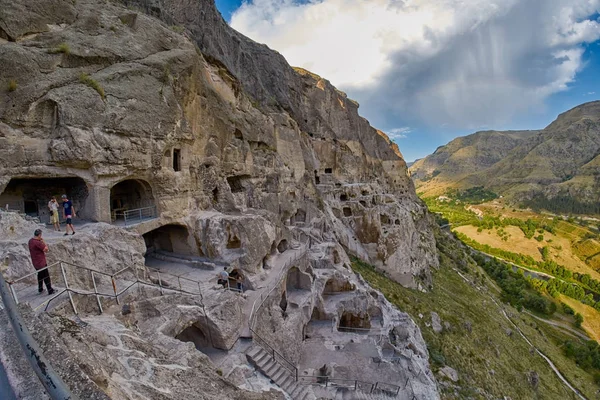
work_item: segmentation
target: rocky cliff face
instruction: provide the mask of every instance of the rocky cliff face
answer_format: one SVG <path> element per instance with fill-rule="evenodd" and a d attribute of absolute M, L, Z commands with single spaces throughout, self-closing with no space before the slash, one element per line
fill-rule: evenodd
<path fill-rule="evenodd" d="M 190 29 L 198 47 L 179 34 L 141 13 L 113 6 L 98 8 L 94 2 L 71 3 L 66 1 L 35 6 L 20 13 L 18 5 L 7 2 L 1 27 L 5 39 L 0 47 L 3 63 L 0 120 L 3 204 L 26 199 L 28 180 L 45 178 L 50 187 L 65 186 L 64 179 L 78 177 L 85 194 L 77 196 L 81 217 L 109 222 L 116 205 L 115 185 L 127 179 L 137 179 L 148 194 L 139 205 L 156 205 L 164 222 L 175 221 L 188 216 L 187 225 L 196 225 L 188 215 L 210 209 L 227 213 L 261 209 L 272 228 L 285 232 L 285 223 L 299 213 L 308 226 L 315 219 L 356 254 L 403 279 L 407 285 L 416 285 L 412 276 L 426 276 L 430 267 L 438 265 L 424 207 L 418 201 L 399 152 L 382 133 L 375 130 L 357 112 L 358 105 L 321 78 L 307 72 L 290 69 L 280 55 L 241 36 L 226 26 L 211 2 L 159 4 L 161 12 Z M 257 258 L 244 263 L 250 269 L 256 268 Z M 323 201 L 329 197 L 338 197 L 336 202 Z M 236 222 L 226 221 L 223 231 Z M 45 208 L 38 200 L 37 209 Z"/>
<path fill-rule="evenodd" d="M 349 253 L 370 262 L 407 287 L 428 289 L 431 269 L 439 265 L 426 207 L 417 198 L 399 149 L 358 114 L 358 105 L 324 79 L 304 70 L 291 68 L 279 54 L 240 35 L 225 24 L 211 1 L 126 1 L 124 5 L 90 0 L 37 2 L 0 0 L 0 205 L 30 215 L 34 222 L 26 222 L 17 214 L 3 213 L 1 219 L 0 255 L 7 265 L 4 274 L 13 279 L 30 270 L 26 242 L 38 219 L 48 223 L 47 198 L 67 193 L 77 209 L 77 236 L 47 235 L 50 262 L 61 260 L 95 268 L 111 274 L 126 266 L 142 274 L 150 252 L 170 260 L 174 255 L 203 267 L 227 266 L 242 271 L 249 292 L 267 291 L 282 258 L 301 242 L 309 253 L 299 276 L 308 279 L 306 299 L 290 298 L 286 316 L 268 318 L 264 326 L 299 332 L 314 320 L 353 324 L 377 323 L 385 338 L 389 329 L 402 332 L 401 338 L 369 344 L 376 352 L 391 349 L 407 357 L 401 368 L 390 363 L 387 373 L 415 379 L 415 395 L 420 398 L 437 398 L 436 385 L 429 369 L 424 342 L 412 321 L 363 284 L 349 296 L 357 299 L 340 304 L 323 299 L 330 277 L 342 274 L 349 283 Z M 144 369 L 160 374 L 164 387 L 184 374 L 186 380 L 219 381 L 209 398 L 251 398 L 217 379 L 213 370 L 191 371 L 205 359 L 199 356 L 176 358 L 189 349 L 174 338 L 195 323 L 212 325 L 220 349 L 229 349 L 240 337 L 253 304 L 245 297 L 209 288 L 211 296 L 200 305 L 172 299 L 162 301 L 157 292 L 144 293 L 150 300 L 132 299 L 134 319 L 122 318 L 115 308 L 105 322 L 91 318 L 81 333 L 81 351 L 94 351 L 108 343 L 111 350 L 90 360 L 73 355 L 102 390 L 119 398 L 201 398 L 195 387 L 155 389 L 152 379 L 136 370 L 126 354 L 139 351 Z M 281 314 L 279 301 L 289 293 L 285 282 L 295 279 L 289 274 L 269 299 L 267 307 Z M 300 362 L 303 337 L 285 336 L 290 358 Z M 62 333 L 56 324 L 69 312 L 68 306 L 48 325 L 49 335 Z M 66 276 L 89 289 L 91 282 L 70 268 Z M 80 311 L 89 315 L 94 312 L 95 303 L 81 300 Z M 105 338 L 110 325 L 120 334 Z M 75 346 L 67 336 L 61 338 L 68 348 Z M 170 301 L 183 311 L 167 309 Z M 121 360 L 116 367 L 108 353 Z"/>
<path fill-rule="evenodd" d="M 562 114 L 545 129 L 538 131 L 504 132 L 481 132 L 454 140 L 447 145 L 440 148 L 433 154 L 415 163 L 411 168 L 411 172 L 420 190 L 433 194 L 440 193 L 449 187 L 462 188 L 481 185 L 518 201 L 527 200 L 537 196 L 552 199 L 558 196 L 567 196 L 583 204 L 590 204 L 595 202 L 600 191 L 598 177 L 600 173 L 598 167 L 600 152 L 600 102 L 596 101 L 584 104 Z"/>

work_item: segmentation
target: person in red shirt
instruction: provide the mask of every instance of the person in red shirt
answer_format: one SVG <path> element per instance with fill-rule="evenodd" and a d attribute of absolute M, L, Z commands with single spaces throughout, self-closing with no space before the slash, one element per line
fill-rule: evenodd
<path fill-rule="evenodd" d="M 32 262 L 35 269 L 38 270 L 38 291 L 41 295 L 43 291 L 43 283 L 45 283 L 49 296 L 55 292 L 51 285 L 51 281 L 48 269 L 44 269 L 47 265 L 46 257 L 45 253 L 49 250 L 42 237 L 42 231 L 38 228 L 34 233 L 34 238 L 30 239 L 28 244 Z"/>

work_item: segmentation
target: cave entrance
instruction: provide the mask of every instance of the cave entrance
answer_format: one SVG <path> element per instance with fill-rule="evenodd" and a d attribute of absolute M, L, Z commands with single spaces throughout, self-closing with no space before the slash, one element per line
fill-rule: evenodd
<path fill-rule="evenodd" d="M 286 239 L 282 239 L 277 246 L 277 249 L 279 253 L 283 253 L 288 250 L 289 246 L 288 247 L 288 242 Z"/>
<path fill-rule="evenodd" d="M 238 193 L 245 192 L 250 180 L 251 176 L 249 175 L 238 175 L 234 176 L 230 176 L 226 178 L 228 184 L 232 193 Z"/>
<path fill-rule="evenodd" d="M 368 313 L 355 313 L 348 311 L 344 311 L 340 319 L 338 327 L 338 331 L 343 332 L 364 333 L 368 333 L 371 328 L 371 324 L 370 317 Z"/>
<path fill-rule="evenodd" d="M 181 225 L 169 224 L 160 227 L 144 234 L 143 237 L 147 248 L 146 255 L 150 255 L 155 253 L 162 254 L 168 253 L 167 255 L 176 257 L 179 256 L 199 256 L 195 240 L 190 235 L 187 227 Z"/>
<path fill-rule="evenodd" d="M 136 223 L 146 220 L 157 218 L 157 210 L 151 188 L 148 182 L 140 179 L 127 179 L 116 184 L 111 188 L 110 197 L 110 202 L 111 218 L 113 222 L 124 222 L 125 224 Z"/>
<path fill-rule="evenodd" d="M 186 328 L 174 337 L 183 342 L 189 342 L 193 343 L 196 349 L 202 352 L 210 357 L 225 352 L 219 346 L 215 346 L 212 340 L 210 328 L 199 321 Z"/>
<path fill-rule="evenodd" d="M 310 275 L 302 272 L 295 266 L 288 271 L 286 279 L 286 289 L 288 293 L 295 291 L 302 290 L 310 290 L 312 285 L 312 281 Z"/>
<path fill-rule="evenodd" d="M 93 219 L 91 212 L 86 208 L 86 204 L 88 196 L 88 187 L 83 179 L 75 177 L 66 177 L 62 178 L 12 178 L 7 186 L 0 196 L 0 206 L 5 209 L 8 204 L 8 209 L 18 211 L 33 217 L 38 217 L 42 223 L 50 223 L 50 212 L 48 208 L 48 203 L 53 196 L 56 198 L 59 205 L 59 219 L 63 222 L 61 195 L 66 194 L 71 201 L 79 218 L 86 218 Z"/>
<path fill-rule="evenodd" d="M 323 291 L 323 295 L 331 295 L 341 293 L 355 291 L 355 286 L 348 280 L 344 278 L 333 277 L 328 279 L 326 283 Z"/>

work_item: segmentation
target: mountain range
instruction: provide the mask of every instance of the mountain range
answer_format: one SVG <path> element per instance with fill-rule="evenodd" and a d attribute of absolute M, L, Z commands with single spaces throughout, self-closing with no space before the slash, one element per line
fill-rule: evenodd
<path fill-rule="evenodd" d="M 411 164 L 410 172 L 419 193 L 426 197 L 440 195 L 452 190 L 462 190 L 480 186 L 515 203 L 542 208 L 558 212 L 589 213 L 600 213 L 600 205 L 598 201 L 600 193 L 600 101 L 593 101 L 576 107 L 559 115 L 557 119 L 545 128 L 540 130 L 512 131 L 483 131 L 454 139 L 446 145 L 440 147 L 432 154 Z"/>

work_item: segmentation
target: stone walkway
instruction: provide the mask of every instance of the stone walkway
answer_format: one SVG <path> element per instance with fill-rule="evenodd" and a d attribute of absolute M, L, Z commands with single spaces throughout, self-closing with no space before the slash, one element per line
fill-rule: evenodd
<path fill-rule="evenodd" d="M 249 325 L 253 307 L 257 308 L 263 300 L 281 279 L 284 269 L 296 260 L 300 258 L 307 252 L 307 245 L 301 245 L 296 249 L 289 249 L 283 253 L 272 256 L 270 261 L 271 269 L 267 270 L 253 282 L 255 286 L 255 290 L 248 290 L 243 293 L 245 300 L 243 311 L 244 319 L 241 337 L 246 338 L 252 337 Z M 197 268 L 183 262 L 164 261 L 149 257 L 146 259 L 146 265 L 159 271 L 183 277 L 202 282 L 201 288 L 203 294 L 219 291 L 224 289 L 217 283 L 217 279 L 218 270 L 208 270 Z"/>

